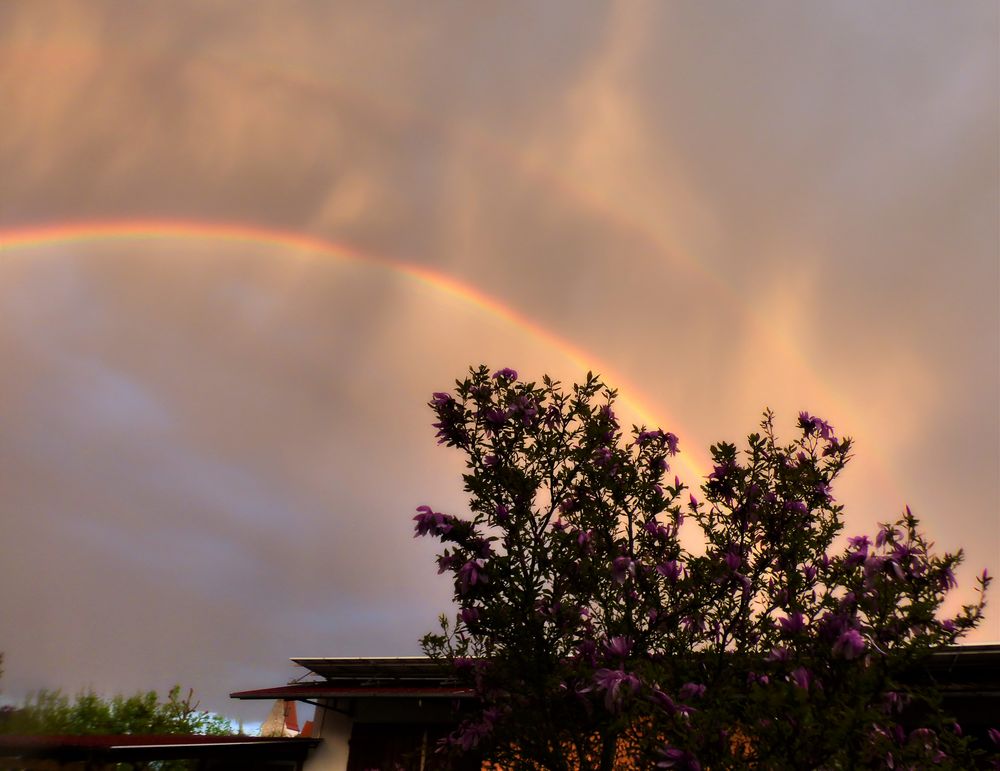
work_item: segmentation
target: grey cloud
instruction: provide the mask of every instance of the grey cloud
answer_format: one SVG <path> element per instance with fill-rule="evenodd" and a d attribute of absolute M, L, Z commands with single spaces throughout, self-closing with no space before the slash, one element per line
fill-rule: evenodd
<path fill-rule="evenodd" d="M 682 444 L 702 459 L 708 442 L 746 434 L 769 404 L 789 428 L 798 409 L 816 410 L 858 439 L 858 457 L 840 489 L 852 528 L 869 528 L 910 502 L 945 549 L 967 544 L 970 568 L 1000 569 L 998 267 L 998 14 L 995 4 L 731 3 L 507 4 L 491 13 L 463 4 L 187 2 L 155 5 L 111 2 L 0 6 L 0 87 L 6 111 L 0 130 L 0 228 L 84 219 L 170 218 L 241 222 L 308 233 L 445 274 L 509 307 L 529 325 L 510 323 L 455 295 L 371 263 L 336 261 L 274 245 L 150 239 L 0 250 L 0 507 L 7 527 L 0 564 L 7 697 L 45 686 L 123 689 L 191 683 L 211 708 L 232 710 L 226 692 L 287 678 L 286 656 L 411 653 L 447 602 L 448 584 L 435 573 L 432 544 L 412 540 L 408 517 L 418 503 L 461 511 L 460 458 L 435 446 L 425 399 L 478 361 L 573 379 L 582 365 L 529 329 L 531 323 L 568 342 L 682 433 Z M 1000 638 L 995 612 L 979 639 Z"/>

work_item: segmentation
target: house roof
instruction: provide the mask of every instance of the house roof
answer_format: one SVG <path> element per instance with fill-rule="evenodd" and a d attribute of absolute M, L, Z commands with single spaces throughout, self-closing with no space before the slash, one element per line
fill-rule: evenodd
<path fill-rule="evenodd" d="M 263 700 L 277 699 L 306 700 L 325 698 L 412 698 L 463 699 L 472 698 L 474 694 L 471 689 L 454 685 L 449 686 L 388 684 L 380 685 L 346 685 L 335 682 L 320 682 L 318 683 L 294 683 L 283 686 L 234 692 L 230 694 L 231 698 L 250 700 L 258 699 Z"/>
<path fill-rule="evenodd" d="M 291 659 L 292 662 L 327 680 L 362 681 L 366 682 L 383 681 L 401 682 L 408 681 L 437 682 L 437 683 L 454 682 L 454 678 L 447 664 L 422 657 L 364 657 L 342 658 L 318 657 L 296 657 Z"/>
<path fill-rule="evenodd" d="M 469 699 L 475 697 L 472 689 L 457 680 L 447 664 L 424 657 L 297 657 L 290 660 L 321 680 L 304 680 L 300 678 L 287 685 L 231 693 L 231 697 L 241 699 L 288 699 L 303 700 L 327 698 L 396 698 Z M 954 646 L 933 652 L 912 674 L 913 679 L 935 682 L 945 692 L 957 693 L 968 692 L 1000 694 L 1000 644 Z"/>

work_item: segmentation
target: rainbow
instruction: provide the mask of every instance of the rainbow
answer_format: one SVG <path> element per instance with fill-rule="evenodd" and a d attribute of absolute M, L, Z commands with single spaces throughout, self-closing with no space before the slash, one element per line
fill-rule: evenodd
<path fill-rule="evenodd" d="M 274 85 L 296 89 L 309 98 L 329 99 L 380 124 L 415 126 L 473 146 L 481 156 L 496 159 L 506 170 L 515 169 L 521 176 L 547 188 L 552 194 L 570 201 L 622 233 L 636 239 L 672 264 L 711 288 L 725 304 L 740 309 L 748 328 L 758 334 L 787 364 L 802 384 L 824 404 L 824 412 L 838 425 L 860 425 L 857 407 L 831 388 L 811 364 L 787 327 L 769 320 L 734 287 L 695 256 L 672 241 L 642 217 L 599 194 L 593 186 L 582 184 L 560 169 L 554 169 L 490 134 L 445 123 L 416 111 L 381 102 L 349 86 L 284 62 L 276 67 L 264 61 L 211 52 L 198 55 L 199 61 L 243 78 L 245 86 Z M 222 238 L 270 243 L 329 255 L 333 250 L 339 258 L 377 264 L 413 278 L 473 304 L 559 350 L 582 369 L 600 370 L 612 381 L 626 385 L 590 355 L 554 335 L 490 297 L 450 277 L 412 265 L 359 253 L 347 247 L 300 234 L 243 225 L 208 224 L 184 221 L 156 221 L 157 233 L 93 236 L 97 238 L 139 237 Z M 110 48 L 120 49 L 130 56 L 144 57 L 148 54 L 129 43 L 101 41 L 100 46 L 88 41 L 60 38 L 42 45 L 4 45 L 5 54 L 22 58 L 31 66 L 70 66 L 95 60 Z M 658 423 L 652 415 L 664 413 L 645 408 L 636 388 L 627 387 L 633 397 L 621 400 L 649 424 Z M 899 485 L 886 458 L 877 450 L 869 462 L 877 466 L 885 483 L 898 490 Z M 94 224 L 98 229 L 150 224 L 149 220 Z M 57 225 L 42 230 L 67 228 L 85 230 L 91 226 L 83 224 Z M 190 228 L 204 231 L 204 236 L 176 232 Z M 678 422 L 670 421 L 674 433 L 680 433 Z"/>
<path fill-rule="evenodd" d="M 619 401 L 647 425 L 665 425 L 684 438 L 685 433 L 675 420 L 661 421 L 656 416 L 667 417 L 652 408 L 639 392 L 598 362 L 594 356 L 555 334 L 491 296 L 446 274 L 424 267 L 361 251 L 346 244 L 328 241 L 312 235 L 240 223 L 150 219 L 67 222 L 4 230 L 0 230 L 0 259 L 14 250 L 36 249 L 60 244 L 158 239 L 244 243 L 291 250 L 323 258 L 358 263 L 391 271 L 465 303 L 556 350 L 583 371 L 601 372 L 608 381 L 623 386 Z M 679 463 L 689 475 L 688 482 L 694 487 L 705 474 L 702 466 L 690 451 L 678 455 Z"/>

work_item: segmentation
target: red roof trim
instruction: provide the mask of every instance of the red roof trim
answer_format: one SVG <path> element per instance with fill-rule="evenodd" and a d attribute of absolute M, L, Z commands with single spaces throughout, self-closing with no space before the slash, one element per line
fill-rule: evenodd
<path fill-rule="evenodd" d="M 16 747 L 39 748 L 62 747 L 112 749 L 131 747 L 147 748 L 185 746 L 216 746 L 281 744 L 285 745 L 317 740 L 313 739 L 241 736 L 181 735 L 145 735 L 132 734 L 128 735 L 0 735 L 0 749 Z"/>

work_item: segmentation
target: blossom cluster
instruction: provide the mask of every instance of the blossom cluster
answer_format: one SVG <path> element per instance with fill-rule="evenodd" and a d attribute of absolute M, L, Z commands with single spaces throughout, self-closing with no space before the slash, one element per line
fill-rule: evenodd
<path fill-rule="evenodd" d="M 453 580 L 457 615 L 423 640 L 427 653 L 466 665 L 482 703 L 482 712 L 462 725 L 449 744 L 460 749 L 476 748 L 496 760 L 538 765 L 605 768 L 616 747 L 630 746 L 649 767 L 837 767 L 905 763 L 960 767 L 972 757 L 968 739 L 943 728 L 945 717 L 926 706 L 934 701 L 906 681 L 905 670 L 931 649 L 955 642 L 981 621 L 989 575 L 979 578 L 978 599 L 948 618 L 940 612 L 962 554 L 934 554 L 910 509 L 872 534 L 843 539 L 842 507 L 833 496 L 833 483 L 850 458 L 851 440 L 838 437 L 831 423 L 802 411 L 797 436 L 791 443 L 779 443 L 770 411 L 742 450 L 724 442 L 712 446 L 713 466 L 697 496 L 668 472 L 681 443 L 672 432 L 644 426 L 623 427 L 615 411 L 616 393 L 592 375 L 566 392 L 557 381 L 524 382 L 514 370 L 479 367 L 449 393 L 435 393 L 431 401 L 439 442 L 459 448 L 466 456 L 470 517 L 462 519 L 421 506 L 414 518 L 416 536 L 432 536 L 445 545 L 437 566 Z M 903 703 L 924 705 L 923 711 L 896 709 Z M 700 534 L 700 543 L 690 544 L 691 526 Z"/>

